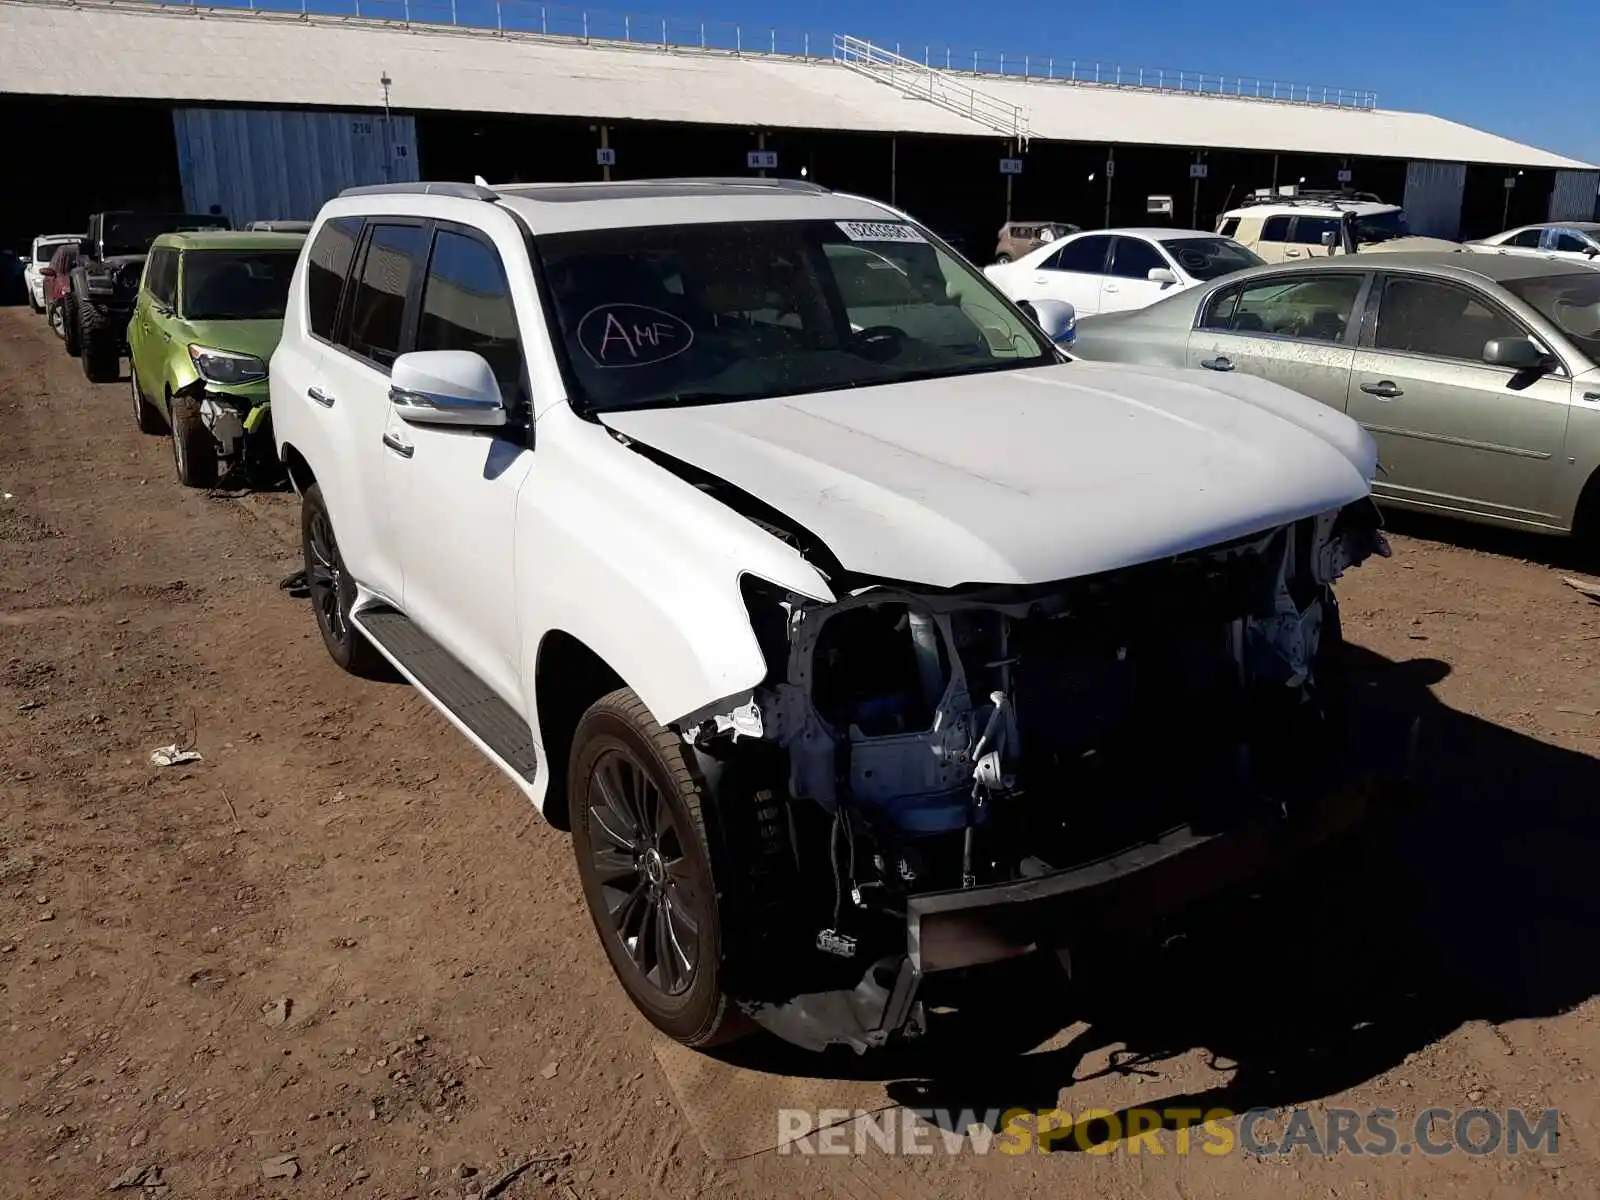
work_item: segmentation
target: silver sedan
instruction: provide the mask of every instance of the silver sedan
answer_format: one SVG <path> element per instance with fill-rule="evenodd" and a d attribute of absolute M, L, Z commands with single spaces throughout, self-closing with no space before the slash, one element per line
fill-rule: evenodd
<path fill-rule="evenodd" d="M 1134 312 L 1081 319 L 1073 354 L 1090 359 L 1260 375 L 1299 391 L 1353 416 L 1374 436 L 1380 452 L 1380 475 L 1373 492 L 1386 503 L 1545 532 L 1600 534 L 1600 270 L 1566 262 L 1512 256 L 1417 253 L 1363 258 L 1344 256 L 1246 270 Z"/>

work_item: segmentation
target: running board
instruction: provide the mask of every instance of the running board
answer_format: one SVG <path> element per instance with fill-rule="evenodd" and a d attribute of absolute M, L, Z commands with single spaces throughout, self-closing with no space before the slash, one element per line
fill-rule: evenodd
<path fill-rule="evenodd" d="M 354 614 L 355 624 L 408 679 L 466 732 L 489 750 L 513 774 L 531 785 L 537 773 L 537 751 L 526 721 L 477 677 L 405 615 L 391 607 L 379 605 Z"/>

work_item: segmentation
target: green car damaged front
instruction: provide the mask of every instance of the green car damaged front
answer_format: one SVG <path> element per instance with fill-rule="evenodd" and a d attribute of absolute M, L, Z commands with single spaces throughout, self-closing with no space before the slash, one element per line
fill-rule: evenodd
<path fill-rule="evenodd" d="M 223 473 L 242 466 L 254 480 L 277 473 L 271 433 L 268 364 L 280 337 L 290 278 L 304 237 L 297 235 L 254 233 L 195 233 L 160 237 L 152 248 L 129 333 L 136 400 L 162 413 L 171 431 L 178 474 L 183 482 L 197 486 L 212 484 Z"/>
<path fill-rule="evenodd" d="M 198 403 L 201 419 L 213 438 L 220 463 L 243 462 L 255 473 L 275 462 L 271 438 L 268 364 L 282 332 L 282 314 L 275 319 L 174 321 L 169 364 L 172 397 L 191 397 Z"/>

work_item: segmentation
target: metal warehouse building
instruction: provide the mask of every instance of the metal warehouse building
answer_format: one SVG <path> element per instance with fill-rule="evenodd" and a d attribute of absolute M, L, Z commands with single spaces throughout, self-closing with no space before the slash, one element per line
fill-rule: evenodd
<path fill-rule="evenodd" d="M 1532 220 L 1589 218 L 1595 214 L 1600 168 L 1433 116 L 1380 109 L 1372 93 L 1054 58 L 987 56 L 923 46 L 877 47 L 853 38 L 596 13 L 512 0 L 349 0 L 351 15 L 101 0 L 0 0 L 0 114 L 43 175 L 0 196 L 0 241 L 73 224 L 98 207 L 220 207 L 236 220 L 311 217 L 322 200 L 346 185 L 425 177 L 508 181 L 761 173 L 799 176 L 894 202 L 982 256 L 1003 219 L 1064 220 L 1087 226 L 1165 221 L 1210 227 L 1218 213 L 1257 187 L 1350 185 L 1405 205 L 1416 233 L 1473 237 Z"/>

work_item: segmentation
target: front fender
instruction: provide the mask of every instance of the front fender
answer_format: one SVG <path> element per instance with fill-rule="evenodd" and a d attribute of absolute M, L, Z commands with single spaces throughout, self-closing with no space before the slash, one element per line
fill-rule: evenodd
<path fill-rule="evenodd" d="M 541 417 L 535 467 L 518 498 L 517 593 L 523 618 L 524 679 L 532 683 L 540 645 L 551 632 L 569 633 L 602 658 L 631 687 L 662 726 L 757 686 L 768 670 L 742 598 L 739 578 L 747 572 L 787 589 L 825 601 L 834 599 L 826 581 L 798 552 L 709 496 L 622 444 L 607 431 L 560 406 Z M 530 723 L 541 746 L 537 711 L 529 711 Z"/>

